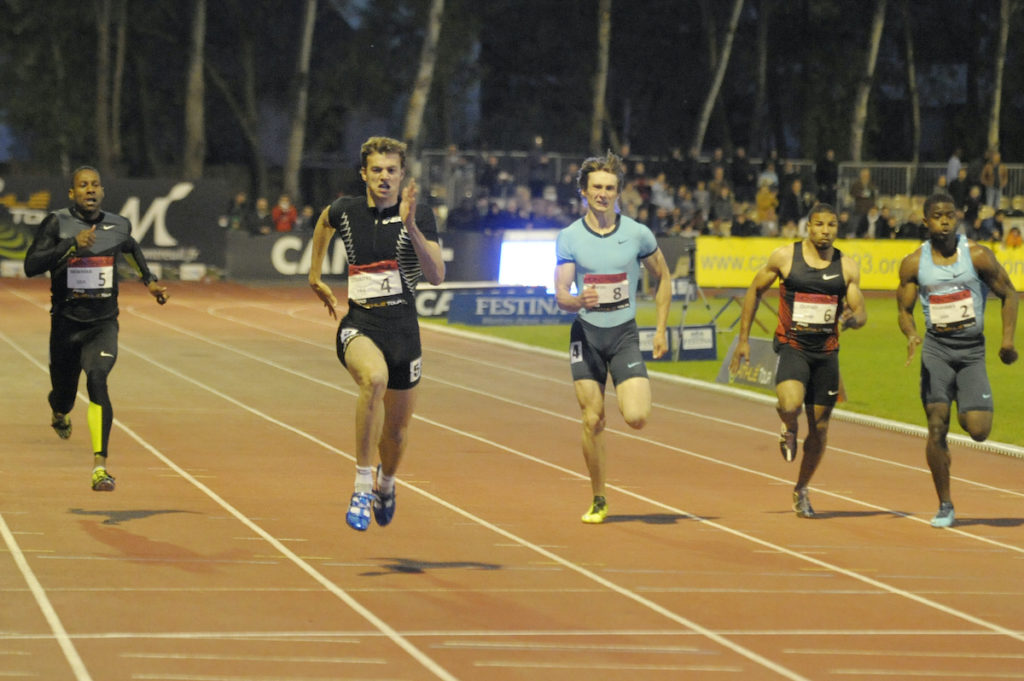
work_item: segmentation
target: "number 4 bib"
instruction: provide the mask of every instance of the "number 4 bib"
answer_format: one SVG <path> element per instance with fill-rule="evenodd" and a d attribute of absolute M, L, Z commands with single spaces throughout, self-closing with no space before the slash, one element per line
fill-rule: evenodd
<path fill-rule="evenodd" d="M 402 288 L 398 264 L 396 260 L 386 260 L 364 265 L 349 265 L 348 298 L 367 306 L 375 306 L 388 304 L 390 300 L 401 296 Z"/>

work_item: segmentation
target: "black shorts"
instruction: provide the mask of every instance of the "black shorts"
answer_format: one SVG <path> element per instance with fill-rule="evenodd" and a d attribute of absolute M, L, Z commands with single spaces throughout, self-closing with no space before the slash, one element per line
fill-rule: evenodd
<path fill-rule="evenodd" d="M 639 347 L 639 337 L 636 322 L 632 320 L 614 327 L 598 327 L 576 318 L 572 325 L 570 333 L 570 365 L 573 381 L 590 379 L 604 385 L 610 372 L 615 386 L 627 379 L 635 377 L 649 377 Z"/>
<path fill-rule="evenodd" d="M 383 354 L 388 370 L 388 389 L 407 390 L 417 385 L 421 378 L 422 360 L 422 353 L 418 322 L 416 316 L 378 318 L 364 309 L 352 304 L 346 317 L 342 319 L 337 332 L 336 343 L 337 357 L 346 368 L 345 353 L 350 341 L 359 336 L 369 338 Z"/>
<path fill-rule="evenodd" d="M 951 347 L 926 336 L 921 351 L 921 398 L 923 404 L 942 403 L 949 405 L 955 400 L 959 412 L 976 411 L 994 411 L 991 388 L 986 369 L 984 340 L 962 347 Z"/>
<path fill-rule="evenodd" d="M 839 374 L 838 351 L 816 352 L 801 350 L 784 343 L 775 343 L 779 358 L 775 381 L 776 385 L 787 380 L 797 380 L 804 386 L 805 392 L 804 404 L 832 407 L 836 404 L 839 393 Z"/>

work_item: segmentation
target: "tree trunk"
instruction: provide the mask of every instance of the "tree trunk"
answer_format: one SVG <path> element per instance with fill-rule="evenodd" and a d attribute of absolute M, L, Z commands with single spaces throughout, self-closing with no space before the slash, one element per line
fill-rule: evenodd
<path fill-rule="evenodd" d="M 872 88 L 880 41 L 884 26 L 887 0 L 877 0 L 873 18 L 866 67 L 856 94 L 851 130 L 850 154 L 852 161 L 857 162 L 861 161 L 864 131 L 867 119 L 869 94 Z"/>
<path fill-rule="evenodd" d="M 300 200 L 300 189 L 299 184 L 308 108 L 310 62 L 317 7 L 317 0 L 306 0 L 306 10 L 302 30 L 295 81 L 294 108 L 292 113 L 291 128 L 283 181 L 284 190 L 292 199 L 293 203 L 298 204 Z"/>
<path fill-rule="evenodd" d="M 906 60 L 907 75 L 912 131 L 912 161 L 913 171 L 915 175 L 920 158 L 921 128 L 921 118 L 920 95 L 916 80 L 916 65 L 912 25 L 912 15 L 909 4 L 909 0 L 903 0 L 902 9 L 904 24 Z M 910 187 L 914 186 L 914 177 L 911 177 Z"/>
<path fill-rule="evenodd" d="M 697 129 L 692 147 L 701 149 L 706 131 L 730 58 L 732 45 L 743 4 L 743 0 L 734 0 L 733 6 L 727 30 L 717 62 L 711 86 L 703 106 Z"/>
<path fill-rule="evenodd" d="M 112 155 L 110 115 L 111 108 L 110 85 L 110 49 L 111 45 L 110 30 L 112 7 L 112 0 L 95 0 L 95 10 L 97 41 L 95 48 L 96 64 L 95 112 L 96 156 L 95 163 L 103 175 L 112 168 Z"/>
<path fill-rule="evenodd" d="M 1012 13 L 1011 0 L 1000 0 L 1000 16 L 997 49 L 995 60 L 995 71 L 993 83 L 993 91 L 987 136 L 987 149 L 994 149 L 998 147 L 1000 135 L 1000 118 L 1003 83 L 1003 77 L 1006 59 L 1009 28 Z"/>
<path fill-rule="evenodd" d="M 203 176 L 206 147 L 205 134 L 205 88 L 204 75 L 206 19 L 206 0 L 195 0 L 185 98 L 185 133 L 182 174 L 186 180 L 199 180 Z"/>
<path fill-rule="evenodd" d="M 772 8 L 772 0 L 761 0 L 758 4 L 759 11 L 756 44 L 757 63 L 755 80 L 756 86 L 754 108 L 749 135 L 751 151 L 766 156 L 769 150 L 764 139 L 766 127 L 767 115 L 766 111 L 768 35 L 769 20 Z"/>
<path fill-rule="evenodd" d="M 117 31 L 116 35 L 115 60 L 112 81 L 111 108 L 111 152 L 114 163 L 120 163 L 123 158 L 123 146 L 121 134 L 122 96 L 123 91 L 127 46 L 127 0 L 118 0 L 116 24 Z"/>
<path fill-rule="evenodd" d="M 602 132 L 607 118 L 606 98 L 610 48 L 612 0 L 600 0 L 598 5 L 597 68 L 594 78 L 594 89 L 590 135 L 590 151 L 593 156 L 601 153 Z"/>
<path fill-rule="evenodd" d="M 414 160 L 418 155 L 418 147 L 425 107 L 431 88 L 437 56 L 437 46 L 442 23 L 444 0 L 431 0 L 431 3 L 425 36 L 420 55 L 419 70 L 411 94 L 403 129 L 403 139 L 409 146 L 409 156 Z"/>

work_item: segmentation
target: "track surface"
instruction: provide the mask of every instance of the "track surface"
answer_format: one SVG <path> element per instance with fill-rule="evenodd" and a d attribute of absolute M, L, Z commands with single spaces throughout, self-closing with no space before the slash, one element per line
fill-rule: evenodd
<path fill-rule="evenodd" d="M 343 524 L 352 482 L 353 385 L 334 356 L 334 324 L 306 288 L 249 288 L 228 284 L 174 284 L 170 303 L 159 308 L 137 283 L 123 285 L 119 360 L 110 380 L 116 418 L 109 464 L 119 483 L 115 493 L 93 493 L 88 486 L 91 457 L 82 399 L 73 413 L 74 434 L 61 442 L 49 427 L 47 362 L 48 282 L 7 280 L 0 283 L 0 360 L 6 368 L 1 399 L 8 432 L 0 447 L 0 679 L 254 681 L 476 679 L 699 679 L 1024 679 L 1024 461 L 954 445 L 954 494 L 960 523 L 949 531 L 928 526 L 936 504 L 920 437 L 837 420 L 810 496 L 821 519 L 801 521 L 789 509 L 796 468 L 777 455 L 777 417 L 767 404 L 655 377 L 655 413 L 644 431 L 629 431 L 609 400 L 610 517 L 602 527 L 579 523 L 590 497 L 579 445 L 578 414 L 564 359 L 424 326 L 424 381 L 400 480 L 395 523 L 358 534 Z"/>

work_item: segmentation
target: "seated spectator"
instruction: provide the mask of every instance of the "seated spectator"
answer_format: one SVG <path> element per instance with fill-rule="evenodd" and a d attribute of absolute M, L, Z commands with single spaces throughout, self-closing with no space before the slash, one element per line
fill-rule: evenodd
<path fill-rule="evenodd" d="M 742 237 L 760 236 L 760 228 L 756 220 L 756 212 L 752 211 L 739 211 L 735 216 L 732 225 L 731 232 L 731 236 Z"/>
<path fill-rule="evenodd" d="M 300 212 L 294 226 L 294 231 L 313 232 L 317 218 L 313 205 L 305 204 Z"/>
<path fill-rule="evenodd" d="M 226 216 L 227 220 L 226 227 L 233 230 L 246 229 L 250 221 L 249 216 L 251 211 L 246 192 L 238 192 L 232 200 L 228 207 Z"/>
<path fill-rule="evenodd" d="M 757 216 L 757 222 L 762 226 L 762 234 L 766 236 L 772 236 L 776 235 L 778 231 L 776 210 L 779 204 L 776 192 L 772 188 L 771 184 L 762 184 L 759 188 L 755 199 L 755 203 Z"/>
<path fill-rule="evenodd" d="M 1020 228 L 1015 226 L 1011 228 L 1007 234 L 1005 242 L 1006 248 L 1014 249 L 1021 248 L 1024 243 L 1024 239 L 1022 236 Z"/>
<path fill-rule="evenodd" d="M 264 197 L 258 197 L 256 203 L 256 208 L 249 225 L 249 230 L 252 235 L 265 235 L 270 234 L 275 230 L 275 224 L 269 206 L 269 201 Z"/>
<path fill-rule="evenodd" d="M 875 205 L 871 205 L 868 209 L 867 213 L 861 216 L 855 232 L 857 238 L 866 239 L 882 238 L 879 235 L 884 233 L 885 227 L 881 218 L 880 209 Z"/>
<path fill-rule="evenodd" d="M 840 209 L 838 216 L 838 223 L 837 238 L 841 239 L 854 238 L 856 235 L 855 230 L 855 226 L 851 225 L 851 217 L 848 209 Z"/>
<path fill-rule="evenodd" d="M 711 207 L 709 212 L 710 222 L 710 233 L 718 235 L 727 235 L 734 217 L 734 212 L 733 194 L 728 184 L 723 183 L 718 186 L 717 193 L 711 202 Z"/>
<path fill-rule="evenodd" d="M 271 211 L 272 217 L 276 232 L 291 232 L 298 217 L 297 209 L 292 205 L 290 197 L 286 194 L 282 194 L 279 198 L 278 202 Z"/>
<path fill-rule="evenodd" d="M 909 240 L 924 241 L 927 237 L 927 229 L 923 223 L 923 214 L 919 211 L 913 211 L 908 216 L 906 221 L 899 226 L 896 234 L 896 238 Z"/>

